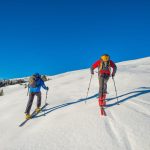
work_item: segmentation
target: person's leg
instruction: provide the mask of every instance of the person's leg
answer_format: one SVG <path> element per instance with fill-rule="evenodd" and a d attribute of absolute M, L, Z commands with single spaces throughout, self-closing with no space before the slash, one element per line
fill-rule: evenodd
<path fill-rule="evenodd" d="M 37 107 L 35 111 L 38 113 L 41 111 L 41 107 L 40 109 L 41 103 L 41 92 L 37 92 L 39 93 L 36 93 L 37 99 Z"/>
<path fill-rule="evenodd" d="M 99 75 L 99 97 L 103 97 L 102 96 L 104 89 L 104 80 L 103 76 Z"/>
<path fill-rule="evenodd" d="M 104 86 L 104 77 L 101 75 L 99 75 L 99 106 L 103 106 L 103 100 Z"/>
<path fill-rule="evenodd" d="M 41 104 L 41 92 L 37 92 L 39 93 L 36 93 L 37 99 L 37 108 L 40 108 Z"/>
<path fill-rule="evenodd" d="M 106 104 L 106 100 L 105 102 L 107 91 L 107 83 L 109 79 L 109 75 L 105 74 L 104 77 L 104 82 L 103 87 L 104 85 L 103 89 L 102 98 L 103 102 L 102 100 L 102 105 L 105 106 Z"/>
<path fill-rule="evenodd" d="M 29 95 L 29 99 L 27 105 L 25 113 L 28 114 L 30 114 L 30 112 L 32 105 L 34 97 L 34 93 L 30 93 Z"/>
<path fill-rule="evenodd" d="M 106 94 L 107 94 L 107 83 L 109 79 L 109 76 L 107 74 L 104 78 L 104 86 L 103 93 Z"/>
<path fill-rule="evenodd" d="M 109 79 L 109 75 L 105 74 L 101 75 L 99 75 L 99 104 L 100 106 L 104 106 L 106 104 L 105 101 L 107 90 L 107 83 Z"/>

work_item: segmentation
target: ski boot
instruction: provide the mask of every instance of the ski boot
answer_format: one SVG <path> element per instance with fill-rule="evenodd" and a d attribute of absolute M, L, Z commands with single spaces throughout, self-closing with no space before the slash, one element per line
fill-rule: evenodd
<path fill-rule="evenodd" d="M 35 110 L 36 113 L 39 113 L 41 110 L 41 108 L 37 107 Z"/>
<path fill-rule="evenodd" d="M 26 114 L 26 119 L 31 119 L 31 115 L 30 114 Z"/>
<path fill-rule="evenodd" d="M 106 103 L 104 99 L 103 101 L 100 97 L 99 102 L 99 106 L 102 107 L 106 105 Z"/>
<path fill-rule="evenodd" d="M 106 100 L 105 102 L 106 94 L 103 94 L 103 96 L 99 97 L 99 106 L 102 107 L 106 105 Z"/>

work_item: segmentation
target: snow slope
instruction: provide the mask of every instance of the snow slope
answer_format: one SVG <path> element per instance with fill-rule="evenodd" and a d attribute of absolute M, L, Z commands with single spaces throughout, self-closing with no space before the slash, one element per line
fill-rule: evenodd
<path fill-rule="evenodd" d="M 60 75 L 52 76 L 52 80 L 46 82 L 50 89 L 47 101 L 50 104 L 45 108 L 46 116 L 41 113 L 35 118 L 27 122 L 23 127 L 19 127 L 19 125 L 24 119 L 24 112 L 28 98 L 26 89 L 19 85 L 11 86 L 4 88 L 5 95 L 0 98 L 0 113 L 1 117 L 0 122 L 0 150 L 150 150 L 150 80 L 149 76 L 150 72 L 150 57 L 146 58 L 118 63 L 118 72 L 115 78 L 119 97 L 120 105 L 116 105 L 115 93 L 112 79 L 109 80 L 108 88 L 107 103 L 109 107 L 106 109 L 107 117 L 101 117 L 100 114 L 97 100 L 98 86 L 97 74 L 95 73 L 91 86 L 90 92 L 85 104 L 85 98 L 90 77 L 89 69 L 65 73 Z M 43 97 L 43 104 L 45 99 L 45 91 L 42 89 Z M 35 99 L 32 109 L 33 111 L 37 103 Z"/>

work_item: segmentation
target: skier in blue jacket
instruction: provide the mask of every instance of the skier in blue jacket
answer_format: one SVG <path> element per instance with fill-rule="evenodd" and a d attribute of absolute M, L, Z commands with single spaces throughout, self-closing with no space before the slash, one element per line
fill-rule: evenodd
<path fill-rule="evenodd" d="M 26 119 L 30 119 L 31 117 L 30 112 L 32 105 L 35 95 L 37 96 L 37 107 L 35 111 L 37 112 L 37 113 L 41 111 L 41 107 L 40 109 L 41 103 L 41 87 L 42 87 L 46 90 L 50 89 L 47 87 L 46 86 L 44 82 L 41 78 L 41 75 L 39 73 L 35 73 L 31 78 L 30 76 L 28 88 L 29 88 L 29 98 L 26 109 L 25 114 L 26 112 Z"/>

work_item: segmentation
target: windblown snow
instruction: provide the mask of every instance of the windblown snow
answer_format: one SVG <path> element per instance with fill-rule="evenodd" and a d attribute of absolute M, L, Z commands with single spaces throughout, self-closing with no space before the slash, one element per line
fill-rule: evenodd
<path fill-rule="evenodd" d="M 24 121 L 25 116 L 24 113 L 28 99 L 27 94 L 27 89 L 20 85 L 8 86 L 3 89 L 5 95 L 0 97 L 0 150 L 150 150 L 150 74 L 150 57 L 146 58 L 140 59 L 118 63 L 118 71 L 115 78 L 118 94 L 119 101 L 120 105 L 117 105 L 116 100 L 116 96 L 113 81 L 110 77 L 108 85 L 107 106 L 106 110 L 107 116 L 105 117 L 100 116 L 100 112 L 97 99 L 98 89 L 98 84 L 97 73 L 93 76 L 88 98 L 85 99 L 90 78 L 90 73 L 88 69 L 71 72 L 49 77 L 53 79 L 45 83 L 50 88 L 47 101 L 49 105 L 45 109 L 46 117 L 42 111 L 38 116 L 33 119 L 28 121 L 23 127 L 19 127 L 19 124 Z M 43 99 L 42 103 L 45 104 L 45 91 L 42 90 L 43 95 L 42 99 Z M 36 106 L 36 98 L 32 107 L 32 112 Z"/>

